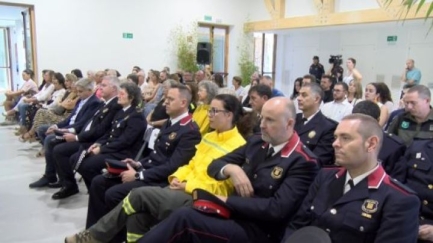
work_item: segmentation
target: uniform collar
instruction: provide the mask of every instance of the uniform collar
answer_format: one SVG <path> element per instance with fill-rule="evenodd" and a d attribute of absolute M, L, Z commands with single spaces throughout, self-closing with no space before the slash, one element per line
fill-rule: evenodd
<path fill-rule="evenodd" d="M 297 133 L 295 132 L 294 132 L 290 139 L 285 143 L 275 146 L 274 147 L 274 154 L 281 150 L 281 157 L 288 158 L 292 152 L 293 152 L 300 142 L 300 139 Z M 269 144 L 270 143 L 264 143 L 262 146 L 262 148 L 266 148 Z"/>
<path fill-rule="evenodd" d="M 239 135 L 239 132 L 236 126 L 235 125 L 232 129 L 222 132 L 219 133 L 215 131 L 216 140 L 222 141 L 226 141 L 229 138 L 231 138 L 237 135 Z"/>
<path fill-rule="evenodd" d="M 188 117 L 189 113 L 188 115 L 188 112 L 186 112 L 182 114 L 175 118 L 170 119 L 171 123 L 171 125 L 173 125 L 180 121 L 182 121 L 183 118 Z"/>
<path fill-rule="evenodd" d="M 344 184 L 347 184 L 350 179 L 352 179 L 354 185 L 356 186 L 357 184 L 365 178 L 367 177 L 375 171 L 376 171 L 379 164 L 377 164 L 374 168 L 354 178 L 352 178 L 351 177 L 349 172 L 347 170 L 346 173 L 346 183 Z"/>
<path fill-rule="evenodd" d="M 381 184 L 386 176 L 387 175 L 383 168 L 383 167 L 378 165 L 372 170 L 367 173 L 370 173 L 366 175 L 363 179 L 366 177 L 368 181 L 368 188 L 371 189 L 378 189 Z M 348 171 L 344 168 L 340 168 L 340 169 L 335 175 L 337 179 L 341 177 Z M 348 180 L 349 179 L 351 179 L 346 176 L 346 184 Z M 358 176 L 358 177 L 353 180 L 355 180 L 361 176 Z M 361 180 L 357 181 L 360 182 Z M 354 184 L 356 185 L 355 181 Z"/>

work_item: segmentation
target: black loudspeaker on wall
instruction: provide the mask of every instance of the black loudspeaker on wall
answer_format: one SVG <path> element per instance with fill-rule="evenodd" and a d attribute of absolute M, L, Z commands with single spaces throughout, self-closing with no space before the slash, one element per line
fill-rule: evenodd
<path fill-rule="evenodd" d="M 198 64 L 210 64 L 211 60 L 211 53 L 212 47 L 211 43 L 207 42 L 200 42 L 198 43 L 197 44 L 197 56 L 196 60 Z"/>

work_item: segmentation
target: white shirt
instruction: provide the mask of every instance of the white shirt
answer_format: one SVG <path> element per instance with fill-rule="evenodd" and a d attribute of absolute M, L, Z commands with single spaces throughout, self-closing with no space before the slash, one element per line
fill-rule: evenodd
<path fill-rule="evenodd" d="M 322 113 L 327 117 L 334 120 L 335 121 L 339 122 L 341 121 L 343 117 L 352 113 L 353 106 L 346 100 L 348 99 L 345 99 L 341 102 L 335 102 L 335 100 L 331 102 L 325 103 L 321 109 Z"/>
<path fill-rule="evenodd" d="M 69 125 L 73 125 L 75 122 L 77 116 L 81 109 L 89 99 L 92 96 L 90 96 L 84 100 L 81 100 L 76 111 L 73 116 L 72 116 L 70 120 Z"/>
<path fill-rule="evenodd" d="M 34 95 L 34 99 L 35 98 L 40 102 L 44 102 L 50 100 L 52 94 L 54 90 L 54 86 L 53 84 L 49 84 L 49 86 L 45 85 L 43 87 L 38 93 Z"/>
<path fill-rule="evenodd" d="M 351 177 L 348 171 L 346 173 L 346 177 L 344 190 L 344 194 L 348 192 L 351 189 L 349 183 L 347 182 L 351 179 L 352 179 L 354 185 L 355 186 L 365 178 L 371 174 L 378 168 L 379 164 L 377 164 L 374 168 L 369 171 L 366 172 L 354 178 L 352 178 Z"/>
<path fill-rule="evenodd" d="M 320 110 L 319 108 L 314 114 L 307 118 L 303 116 L 305 115 L 302 115 L 303 118 L 306 118 L 306 122 L 305 120 L 304 125 L 308 123 L 313 117 L 314 119 L 314 117 Z"/>
<path fill-rule="evenodd" d="M 273 147 L 270 143 L 269 146 L 269 148 L 267 149 L 273 148 L 274 150 L 273 154 L 271 155 L 273 156 L 277 153 L 281 151 L 283 148 L 288 142 L 289 141 L 285 142 L 281 144 L 274 146 Z"/>
<path fill-rule="evenodd" d="M 188 116 L 188 114 L 190 113 L 186 112 L 181 115 L 175 118 L 170 119 L 171 123 L 171 125 L 174 125 L 175 124 L 184 118 Z"/>
<path fill-rule="evenodd" d="M 55 90 L 52 94 L 51 97 L 52 102 L 48 105 L 44 104 L 43 107 L 46 108 L 51 108 L 57 106 L 61 101 L 66 92 L 67 91 L 63 88 L 59 90 Z"/>

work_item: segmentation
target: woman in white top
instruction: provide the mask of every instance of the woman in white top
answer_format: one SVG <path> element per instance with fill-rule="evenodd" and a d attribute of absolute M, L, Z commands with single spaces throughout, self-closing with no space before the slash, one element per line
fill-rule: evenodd
<path fill-rule="evenodd" d="M 354 106 L 361 101 L 362 101 L 363 90 L 362 89 L 362 84 L 354 81 L 353 79 L 352 81 L 350 81 L 348 90 L 347 101 Z"/>
<path fill-rule="evenodd" d="M 347 63 L 346 61 L 347 71 L 347 76 L 345 76 L 342 81 L 349 85 L 351 80 L 353 80 L 358 83 L 361 83 L 362 77 L 362 76 L 359 71 L 355 68 L 356 66 L 356 60 L 353 58 L 348 58 Z"/>
<path fill-rule="evenodd" d="M 64 77 L 61 73 L 55 73 L 54 78 L 52 82 L 54 88 L 54 92 L 52 93 L 50 101 L 45 104 L 42 105 L 43 108 L 50 109 L 53 107 L 58 106 L 62 100 L 66 92 L 65 78 Z"/>
<path fill-rule="evenodd" d="M 380 126 L 384 126 L 387 122 L 390 114 L 389 110 L 387 106 L 380 102 L 380 96 L 381 96 L 380 92 L 384 92 L 382 90 L 383 87 L 380 86 L 379 83 L 370 83 L 366 86 L 365 91 L 365 100 L 369 100 L 375 102 L 379 107 L 381 111 L 379 121 Z"/>
<path fill-rule="evenodd" d="M 10 90 L 5 93 L 6 97 L 6 101 L 4 103 L 4 108 L 6 112 L 12 109 L 15 105 L 20 99 L 21 96 L 31 96 L 37 93 L 38 89 L 37 84 L 31 79 L 34 77 L 34 73 L 31 69 L 27 69 L 22 72 L 22 78 L 24 82 L 20 89 L 16 91 L 12 91 Z M 16 112 L 11 112 L 9 117 L 13 117 L 11 116 Z M 3 113 L 4 116 L 8 115 L 8 113 Z"/>
<path fill-rule="evenodd" d="M 232 82 L 233 88 L 235 92 L 237 98 L 239 99 L 239 97 L 240 97 L 242 93 L 244 88 L 242 86 L 242 78 L 238 76 L 234 76 Z"/>

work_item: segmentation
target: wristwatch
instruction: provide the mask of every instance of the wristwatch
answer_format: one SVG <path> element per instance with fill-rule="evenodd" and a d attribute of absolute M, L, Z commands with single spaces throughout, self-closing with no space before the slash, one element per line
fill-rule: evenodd
<path fill-rule="evenodd" d="M 136 172 L 135 175 L 135 180 L 138 180 L 136 181 L 140 180 L 140 172 Z"/>

